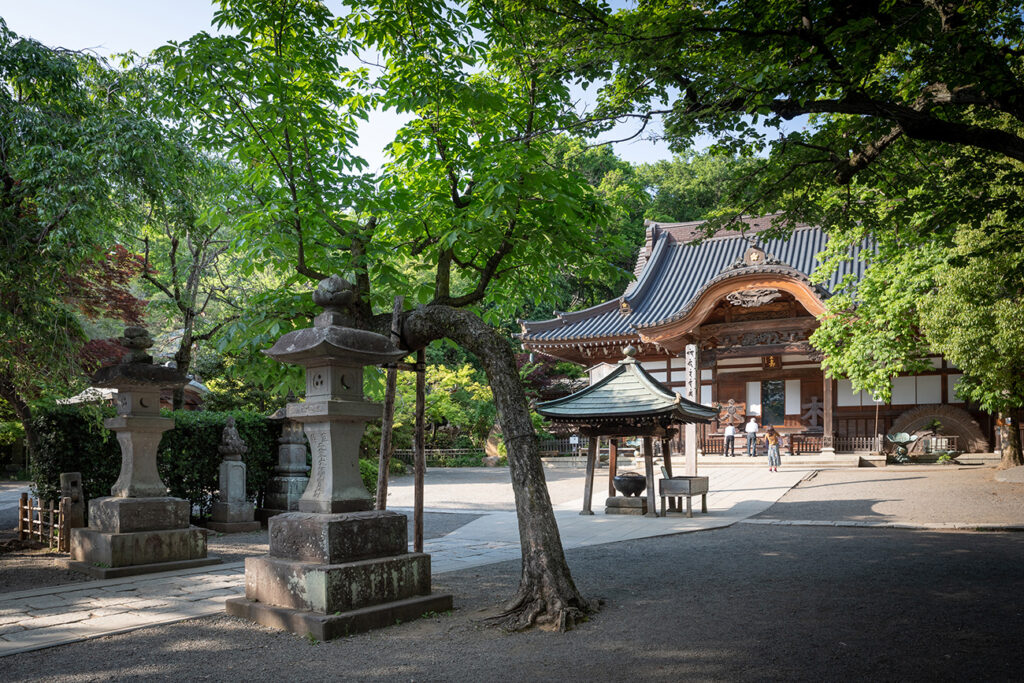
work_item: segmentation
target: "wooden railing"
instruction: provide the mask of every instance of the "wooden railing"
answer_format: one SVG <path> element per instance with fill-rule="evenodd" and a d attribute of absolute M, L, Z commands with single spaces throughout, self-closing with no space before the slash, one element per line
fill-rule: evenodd
<path fill-rule="evenodd" d="M 823 447 L 823 434 L 795 434 L 790 437 L 792 451 L 793 455 L 798 455 L 812 453 L 820 453 Z"/>
<path fill-rule="evenodd" d="M 588 445 L 588 438 L 583 436 L 577 436 L 578 443 L 573 444 L 570 437 L 562 437 L 551 439 L 544 439 L 539 442 L 539 449 L 544 455 L 574 456 L 586 453 Z"/>
<path fill-rule="evenodd" d="M 848 453 L 855 452 L 879 452 L 881 449 L 881 445 L 877 436 L 836 436 L 834 442 L 836 452 Z"/>
<path fill-rule="evenodd" d="M 954 435 L 944 436 L 946 435 L 937 435 L 935 436 L 927 436 L 923 438 L 923 447 L 924 453 L 929 454 L 937 452 L 959 452 L 958 441 L 958 436 Z"/>
<path fill-rule="evenodd" d="M 462 448 L 460 449 L 425 449 L 424 453 L 427 466 L 447 466 L 453 461 L 461 457 L 482 457 L 486 454 L 483 449 L 475 448 Z M 414 449 L 396 449 L 393 454 L 393 457 L 409 465 L 414 465 Z"/>
<path fill-rule="evenodd" d="M 37 499 L 30 499 L 27 493 L 22 493 L 19 500 L 18 517 L 18 528 L 19 540 L 25 540 L 30 539 L 48 543 L 50 548 L 56 548 L 60 552 L 70 552 L 70 536 L 67 522 L 68 518 L 68 511 L 71 501 L 69 497 L 62 497 L 56 509 L 52 501 L 42 502 Z"/>

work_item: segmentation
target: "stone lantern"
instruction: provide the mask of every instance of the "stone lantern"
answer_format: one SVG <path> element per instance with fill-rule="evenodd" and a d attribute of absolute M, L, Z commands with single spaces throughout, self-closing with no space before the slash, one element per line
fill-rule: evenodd
<path fill-rule="evenodd" d="M 396 362 L 407 354 L 381 335 L 346 327 L 343 309 L 354 297 L 350 286 L 337 275 L 321 281 L 312 299 L 325 310 L 314 319 L 314 327 L 284 334 L 266 353 L 277 360 L 305 367 L 306 401 L 287 405 L 284 416 L 303 425 L 312 455 L 310 480 L 298 503 L 298 510 L 269 518 L 269 555 L 246 558 L 246 597 L 227 600 L 227 613 L 324 640 L 450 609 L 451 595 L 430 595 L 430 558 L 428 554 L 408 552 L 406 516 L 392 511 L 373 511 L 373 499 L 362 483 L 358 460 L 359 444 L 367 421 L 381 416 L 381 406 L 365 400 L 362 391 L 364 366 Z"/>
<path fill-rule="evenodd" d="M 142 327 L 127 327 L 120 343 L 131 350 L 118 365 L 101 368 L 93 377 L 92 387 L 117 389 L 117 416 L 105 420 L 104 425 L 116 433 L 122 454 L 121 471 L 108 496 L 89 501 L 89 526 L 71 531 L 71 567 L 101 579 L 220 563 L 219 558 L 207 558 L 206 531 L 190 525 L 190 506 L 188 501 L 170 497 L 157 471 L 157 450 L 162 434 L 174 426 L 173 419 L 159 416 L 161 389 L 183 386 L 188 380 L 175 368 L 153 365 L 147 350 L 154 342 Z"/>
<path fill-rule="evenodd" d="M 308 484 L 310 468 L 307 463 L 306 439 L 301 423 L 286 418 L 286 408 L 281 408 L 267 418 L 271 421 L 281 423 L 281 436 L 278 440 L 278 463 L 274 470 L 274 475 L 268 481 L 264 507 L 256 512 L 261 522 L 266 523 L 269 517 L 286 512 L 299 510 L 298 503 Z M 286 402 L 295 404 L 297 400 L 290 390 Z"/>

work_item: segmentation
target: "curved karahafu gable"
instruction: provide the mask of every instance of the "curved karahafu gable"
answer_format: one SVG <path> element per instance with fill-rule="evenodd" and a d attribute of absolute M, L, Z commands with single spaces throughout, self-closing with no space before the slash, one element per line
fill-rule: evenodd
<path fill-rule="evenodd" d="M 864 264 L 859 258 L 859 248 L 852 251 L 850 260 L 842 264 L 822 286 L 811 285 L 809 278 L 818 264 L 815 256 L 826 247 L 827 235 L 816 226 L 796 225 L 786 239 L 761 239 L 760 233 L 769 228 L 774 216 L 745 219 L 745 232 L 728 231 L 701 240 L 700 222 L 677 224 L 649 224 L 647 240 L 638 259 L 639 278 L 618 298 L 578 312 L 558 314 L 556 318 L 545 321 L 521 321 L 523 343 L 528 349 L 586 364 L 601 356 L 616 357 L 623 343 L 661 345 L 664 335 L 657 333 L 660 327 L 680 321 L 700 306 L 700 301 L 726 296 L 730 291 L 757 288 L 759 278 L 793 295 L 812 315 L 821 310 L 821 303 L 846 275 L 862 276 Z M 752 269 L 742 259 L 754 247 L 769 258 Z"/>

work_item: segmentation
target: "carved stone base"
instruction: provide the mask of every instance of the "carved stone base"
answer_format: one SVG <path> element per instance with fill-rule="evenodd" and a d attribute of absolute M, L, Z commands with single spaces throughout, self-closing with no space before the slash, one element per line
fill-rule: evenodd
<path fill-rule="evenodd" d="M 227 503 L 219 502 L 213 504 L 212 509 L 211 519 L 207 524 L 207 528 L 224 533 L 232 533 L 246 531 L 254 531 L 260 529 L 262 525 L 254 517 L 254 504 L 247 502 L 231 502 Z"/>
<path fill-rule="evenodd" d="M 442 611 L 452 608 L 451 595 L 431 595 L 430 555 L 407 552 L 407 517 L 392 511 L 367 511 L 340 514 L 286 513 L 269 519 L 269 555 L 247 558 L 245 564 L 246 598 L 229 601 L 226 607 L 229 614 L 246 617 L 262 624 L 326 639 L 392 624 L 396 621 L 416 618 L 429 611 Z"/>
<path fill-rule="evenodd" d="M 150 568 L 149 565 L 166 565 L 168 569 L 181 568 L 176 563 L 207 559 L 206 530 L 195 527 L 183 529 L 155 530 L 127 533 L 108 533 L 89 528 L 71 530 L 71 556 L 75 562 L 102 569 L 119 568 L 136 568 L 136 571 L 123 572 L 119 575 L 166 570 Z"/>
<path fill-rule="evenodd" d="M 646 515 L 648 512 L 648 503 L 646 497 L 632 497 L 617 496 L 606 498 L 605 515 Z"/>
<path fill-rule="evenodd" d="M 419 596 L 334 614 L 324 614 L 265 604 L 240 597 L 228 599 L 225 604 L 227 614 L 244 618 L 269 627 L 283 630 L 324 641 L 416 619 L 432 612 L 437 613 L 452 610 L 453 600 L 450 594 L 420 595 Z"/>

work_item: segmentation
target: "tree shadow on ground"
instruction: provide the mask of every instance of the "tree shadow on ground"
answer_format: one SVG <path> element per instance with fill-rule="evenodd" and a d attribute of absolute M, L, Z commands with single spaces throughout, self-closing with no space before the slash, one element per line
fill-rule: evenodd
<path fill-rule="evenodd" d="M 481 617 L 515 589 L 520 566 L 513 562 L 440 575 L 434 589 L 455 594 L 455 612 L 320 644 L 228 617 L 210 617 L 3 659 L 9 680 L 163 677 L 223 680 L 363 680 L 400 679 L 462 681 L 499 680 L 790 680 L 877 679 L 894 680 L 1015 679 L 1024 663 L 1024 648 L 1019 648 L 1024 621 L 1017 598 L 1024 587 L 1020 561 L 1024 554 L 1024 535 L 912 531 L 908 530 L 740 525 L 717 531 L 637 540 L 578 549 L 567 553 L 577 582 L 585 596 L 606 600 L 601 612 L 566 635 L 536 631 L 508 636 L 481 623 Z"/>

